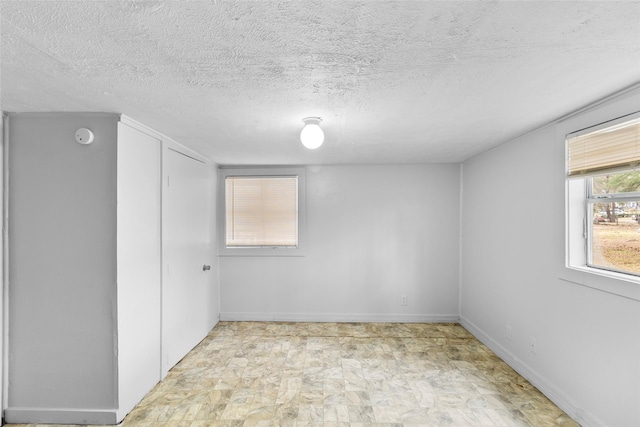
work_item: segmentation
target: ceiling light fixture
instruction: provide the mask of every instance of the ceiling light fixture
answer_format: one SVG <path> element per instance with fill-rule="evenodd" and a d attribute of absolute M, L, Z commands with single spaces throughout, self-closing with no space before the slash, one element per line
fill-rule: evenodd
<path fill-rule="evenodd" d="M 324 133 L 319 125 L 322 120 L 320 117 L 307 117 L 302 120 L 305 124 L 305 125 L 300 134 L 300 139 L 302 143 L 306 148 L 311 149 L 315 149 L 321 146 L 324 140 Z"/>

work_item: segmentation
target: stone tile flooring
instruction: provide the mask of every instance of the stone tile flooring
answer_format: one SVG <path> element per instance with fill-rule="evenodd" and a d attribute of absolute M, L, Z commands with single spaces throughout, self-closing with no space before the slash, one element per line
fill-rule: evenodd
<path fill-rule="evenodd" d="M 578 426 L 567 415 L 463 328 L 456 324 L 318 323 L 245 322 L 220 322 L 202 342 L 168 373 L 167 378 L 155 387 L 122 422 L 127 427 L 286 426 Z"/>

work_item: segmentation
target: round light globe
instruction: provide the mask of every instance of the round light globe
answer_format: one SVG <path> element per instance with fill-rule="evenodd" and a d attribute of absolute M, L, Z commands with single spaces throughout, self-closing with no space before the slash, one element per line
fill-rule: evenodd
<path fill-rule="evenodd" d="M 300 135 L 300 139 L 302 143 L 306 148 L 311 149 L 315 149 L 321 146 L 324 140 L 324 133 L 318 124 L 314 123 L 307 123 L 302 130 Z"/>

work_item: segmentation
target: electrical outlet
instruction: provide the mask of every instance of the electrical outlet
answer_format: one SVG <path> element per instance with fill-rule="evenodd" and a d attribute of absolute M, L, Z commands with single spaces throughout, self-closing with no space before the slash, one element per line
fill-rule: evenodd
<path fill-rule="evenodd" d="M 529 344 L 529 348 L 531 352 L 531 353 L 536 354 L 537 350 L 536 345 L 536 339 L 532 337 L 530 337 Z"/>
<path fill-rule="evenodd" d="M 401 300 L 400 302 L 402 306 L 407 306 L 407 295 L 401 295 Z"/>
<path fill-rule="evenodd" d="M 506 337 L 510 342 L 512 339 L 512 330 L 511 326 L 507 325 L 506 324 L 505 333 Z"/>

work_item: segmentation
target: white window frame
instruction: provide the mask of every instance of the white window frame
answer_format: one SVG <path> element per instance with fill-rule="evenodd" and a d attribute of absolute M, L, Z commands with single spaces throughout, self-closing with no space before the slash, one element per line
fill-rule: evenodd
<path fill-rule="evenodd" d="M 306 256 L 306 204 L 305 200 L 306 176 L 306 169 L 302 167 L 286 167 L 282 166 L 274 167 L 238 167 L 227 166 L 219 168 L 219 183 L 218 187 L 219 201 L 218 206 L 219 256 L 282 256 L 297 257 Z M 226 198 L 225 183 L 228 176 L 265 177 L 285 177 L 296 176 L 298 180 L 298 247 L 285 247 L 281 246 L 265 247 L 226 247 Z"/>
<path fill-rule="evenodd" d="M 640 277 L 631 274 L 594 267 L 588 265 L 588 233 L 590 229 L 589 221 L 592 220 L 588 211 L 588 203 L 587 178 L 567 178 L 565 171 L 565 217 L 566 223 L 565 268 L 559 273 L 559 278 L 565 281 L 595 289 L 634 300 L 640 301 Z M 568 135 L 600 125 L 606 126 L 607 123 L 626 116 L 632 118 L 640 106 L 640 90 L 636 89 L 608 99 L 594 106 L 567 117 L 556 124 L 556 138 L 565 148 L 566 156 L 566 139 Z"/>
<path fill-rule="evenodd" d="M 593 253 L 593 245 L 589 243 L 593 241 L 593 228 L 594 220 L 592 204 L 599 203 L 620 203 L 630 201 L 636 201 L 640 200 L 640 192 L 617 193 L 609 194 L 605 196 L 597 195 L 592 194 L 592 181 L 594 177 L 582 178 L 586 190 L 585 205 L 585 215 L 586 243 L 586 263 L 588 267 L 599 269 L 635 276 L 640 278 L 640 272 L 636 273 L 632 273 L 609 267 L 594 265 L 592 261 Z M 620 171 L 616 171 L 616 173 L 632 172 L 639 171 L 640 168 L 633 168 Z"/>

